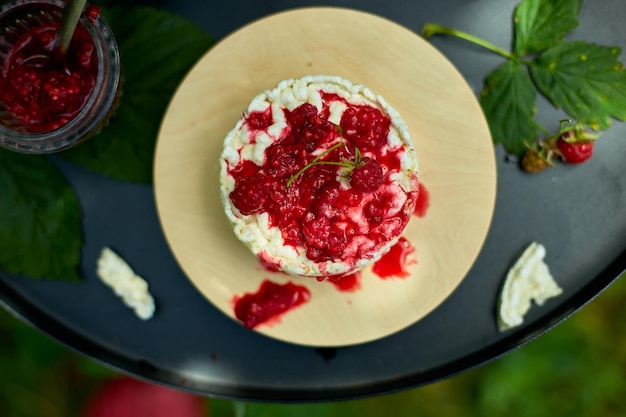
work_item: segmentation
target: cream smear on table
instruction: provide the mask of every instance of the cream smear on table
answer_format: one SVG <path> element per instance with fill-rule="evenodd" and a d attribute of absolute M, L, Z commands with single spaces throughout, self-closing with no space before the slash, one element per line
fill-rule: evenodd
<path fill-rule="evenodd" d="M 151 319 L 155 311 L 155 303 L 153 298 L 149 291 L 148 283 L 141 277 L 135 273 L 125 260 L 108 247 L 104 247 L 97 262 L 97 274 L 102 281 L 113 290 L 116 295 L 129 307 L 133 309 L 135 313 L 140 319 L 145 320 Z"/>
<path fill-rule="evenodd" d="M 525 315 L 530 310 L 533 300 L 536 305 L 541 306 L 550 298 L 560 295 L 563 291 L 556 282 L 551 274 L 547 265 L 544 261 L 546 250 L 543 245 L 533 242 L 527 248 L 508 272 L 501 293 L 498 308 L 498 323 L 500 331 L 505 331 L 523 324 Z"/>

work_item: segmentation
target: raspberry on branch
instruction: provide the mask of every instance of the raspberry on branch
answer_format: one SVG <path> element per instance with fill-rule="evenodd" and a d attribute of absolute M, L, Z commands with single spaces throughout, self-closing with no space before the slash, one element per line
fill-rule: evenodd
<path fill-rule="evenodd" d="M 592 157 L 595 141 L 600 135 L 580 122 L 574 122 L 570 120 L 561 120 L 558 132 L 554 135 L 540 141 L 532 146 L 527 145 L 527 150 L 520 162 L 521 167 L 525 172 L 534 173 L 540 172 L 551 166 L 555 166 L 555 162 L 559 160 L 564 163 L 569 164 L 580 164 Z"/>

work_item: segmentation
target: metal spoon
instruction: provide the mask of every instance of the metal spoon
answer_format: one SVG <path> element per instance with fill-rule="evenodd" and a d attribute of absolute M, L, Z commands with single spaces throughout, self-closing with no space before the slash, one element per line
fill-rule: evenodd
<path fill-rule="evenodd" d="M 66 4 L 63 11 L 59 28 L 58 35 L 59 54 L 63 57 L 65 56 L 70 43 L 86 2 L 86 0 L 67 0 Z"/>

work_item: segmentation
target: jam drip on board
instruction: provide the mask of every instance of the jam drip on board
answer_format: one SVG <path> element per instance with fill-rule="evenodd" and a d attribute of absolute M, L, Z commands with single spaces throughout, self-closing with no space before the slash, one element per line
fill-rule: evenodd
<path fill-rule="evenodd" d="M 242 322 L 247 329 L 251 329 L 256 328 L 260 324 L 272 322 L 279 319 L 280 316 L 307 302 L 310 298 L 310 292 L 306 287 L 294 284 L 290 282 L 281 285 L 266 279 L 262 282 L 260 287 L 256 292 L 234 297 L 233 302 L 235 317 Z"/>
<path fill-rule="evenodd" d="M 379 277 L 384 279 L 393 277 L 404 278 L 411 276 L 406 266 L 417 261 L 414 260 L 410 260 L 408 256 L 415 252 L 415 249 L 406 238 L 401 237 L 398 241 L 389 251 L 373 264 L 372 271 Z"/>
<path fill-rule="evenodd" d="M 328 282 L 332 284 L 335 288 L 341 292 L 348 292 L 352 293 L 356 292 L 361 289 L 361 272 L 357 272 L 350 274 L 342 276 L 334 277 L 327 277 Z"/>
<path fill-rule="evenodd" d="M 98 60 L 94 43 L 90 35 L 82 25 L 78 25 L 65 57 L 60 57 L 57 45 L 58 23 L 46 23 L 31 29 L 16 40 L 7 55 L 0 73 L 0 103 L 10 115 L 11 122 L 3 120 L 3 124 L 17 130 L 23 130 L 33 133 L 42 133 L 57 129 L 66 124 L 78 114 L 93 91 L 98 72 Z"/>
<path fill-rule="evenodd" d="M 415 208 L 414 214 L 418 217 L 425 217 L 430 206 L 430 195 L 428 191 L 421 181 L 418 185 L 418 195 L 416 203 Z"/>
<path fill-rule="evenodd" d="M 389 236 L 397 236 L 403 231 L 413 212 L 417 191 L 404 191 L 392 178 L 401 168 L 401 159 L 405 151 L 401 144 L 392 149 L 387 143 L 391 120 L 379 110 L 371 106 L 351 104 L 336 95 L 322 93 L 322 110 L 309 103 L 284 111 L 287 126 L 276 140 L 265 149 L 264 163 L 260 166 L 246 159 L 228 170 L 236 182 L 229 198 L 242 215 L 268 213 L 269 227 L 278 227 L 286 245 L 305 248 L 307 258 L 316 262 L 340 260 L 351 265 L 362 259 L 370 258 L 388 242 Z M 270 122 L 269 109 L 249 113 L 245 119 L 250 132 L 267 129 Z M 330 107 L 335 100 L 346 106 L 338 126 L 329 121 Z M 345 161 L 362 163 L 346 169 Z M 362 182 L 358 187 L 352 183 L 357 180 Z"/>

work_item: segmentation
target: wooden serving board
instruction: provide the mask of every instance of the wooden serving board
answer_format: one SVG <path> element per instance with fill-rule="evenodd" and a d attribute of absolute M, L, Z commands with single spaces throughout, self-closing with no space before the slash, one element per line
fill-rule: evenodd
<path fill-rule="evenodd" d="M 254 331 L 283 341 L 310 346 L 346 346 L 370 341 L 389 335 L 415 323 L 432 311 L 450 295 L 463 279 L 477 257 L 488 231 L 495 204 L 496 174 L 494 151 L 488 127 L 474 94 L 454 66 L 434 48 L 414 33 L 392 22 L 367 13 L 337 8 L 307 8 L 280 13 L 255 22 L 235 32 L 213 47 L 192 69 L 173 98 L 161 126 L 155 157 L 155 190 L 158 212 L 165 235 L 175 257 L 188 278 L 204 296 L 226 315 L 234 318 L 232 302 L 234 296 L 256 291 L 265 278 L 281 284 L 288 281 L 307 286 L 312 295 L 309 302 L 281 317 L 280 323 L 256 327 Z M 221 205 L 219 187 L 219 160 L 223 139 L 239 118 L 251 99 L 264 90 L 273 88 L 282 80 L 312 74 L 338 75 L 381 94 L 406 120 L 416 145 L 420 171 L 419 177 L 430 193 L 430 207 L 425 217 L 413 217 L 404 235 L 415 248 L 409 277 L 381 279 L 367 269 L 363 271 L 360 291 L 340 292 L 331 283 L 267 272 L 232 232 Z"/>

